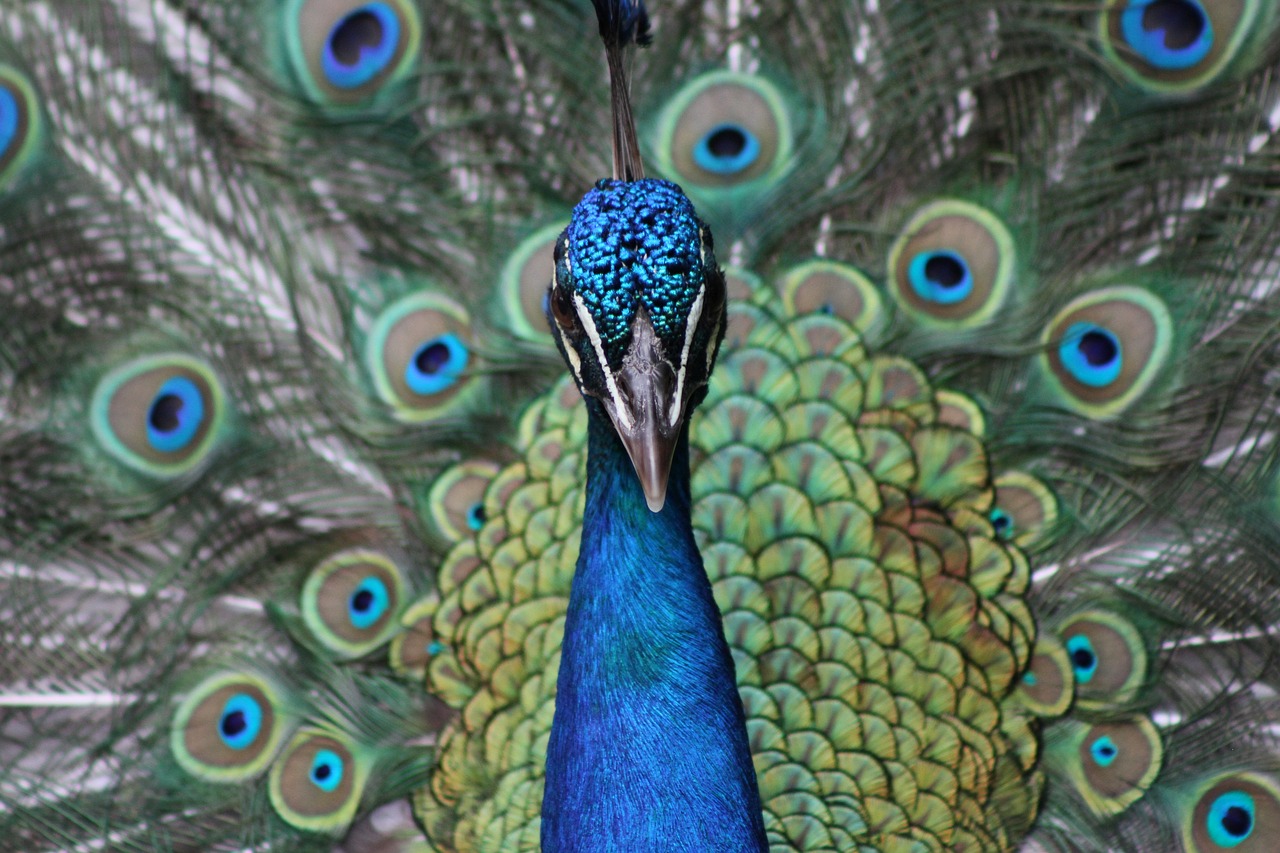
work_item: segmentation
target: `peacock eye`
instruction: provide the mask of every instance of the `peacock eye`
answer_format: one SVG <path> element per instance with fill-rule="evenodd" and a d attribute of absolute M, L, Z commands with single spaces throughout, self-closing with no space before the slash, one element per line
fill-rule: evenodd
<path fill-rule="evenodd" d="M 712 316 L 723 309 L 726 301 L 726 286 L 722 272 L 714 269 L 707 277 L 706 286 L 704 314 Z"/>
<path fill-rule="evenodd" d="M 171 731 L 171 748 L 176 761 L 191 775 L 214 782 L 238 782 L 251 778 L 264 770 L 275 754 L 284 725 L 279 713 L 280 697 L 278 690 L 261 678 L 247 674 L 227 672 L 213 675 L 192 689 L 175 714 Z"/>
<path fill-rule="evenodd" d="M 1113 613 L 1095 610 L 1077 614 L 1062 627 L 1059 632 L 1077 683 L 1077 705 L 1084 708 L 1097 707 L 1101 704 L 1127 701 L 1144 682 L 1147 668 L 1147 653 L 1140 634 L 1128 621 Z"/>
<path fill-rule="evenodd" d="M 579 319 L 573 303 L 572 296 L 566 288 L 553 283 L 549 299 L 551 314 L 560 328 L 567 333 L 577 332 L 580 328 Z"/>
<path fill-rule="evenodd" d="M 1078 747 L 1068 771 L 1087 804 L 1099 816 L 1115 814 L 1140 799 L 1153 782 L 1161 767 L 1163 748 L 1158 732 L 1147 718 L 1136 717 L 1128 719 L 1076 728 L 1072 736 Z"/>
<path fill-rule="evenodd" d="M 496 464 L 483 460 L 471 460 L 447 469 L 437 478 L 428 495 L 429 520 L 437 532 L 448 542 L 462 541 L 483 527 L 487 517 L 484 494 L 501 469 Z"/>
<path fill-rule="evenodd" d="M 365 780 L 365 769 L 358 760 L 352 744 L 344 735 L 315 728 L 300 730 L 285 748 L 270 770 L 269 791 L 271 803 L 281 818 L 297 828 L 317 832 L 336 832 L 346 827 L 357 811 Z"/>
<path fill-rule="evenodd" d="M 1184 849 L 1191 853 L 1207 853 L 1230 850 L 1234 853 L 1255 853 L 1274 849 L 1274 828 L 1280 824 L 1280 792 L 1271 778 L 1250 773 L 1232 773 L 1203 781 L 1194 806 L 1187 814 L 1183 833 Z"/>
<path fill-rule="evenodd" d="M 422 35 L 421 14 L 410 0 L 376 0 L 369 2 L 354 0 L 294 0 L 288 12 L 292 17 L 286 40 L 295 72 L 313 100 L 323 104 L 349 105 L 369 102 L 411 70 L 416 59 Z"/>
<path fill-rule="evenodd" d="M 961 200 L 943 199 L 926 205 L 917 211 L 902 229 L 890 252 L 889 265 L 891 292 L 902 308 L 916 319 L 930 324 L 962 328 L 975 326 L 988 321 L 999 311 L 1009 292 L 1014 276 L 1016 253 L 1012 236 L 1003 223 L 989 211 Z"/>
<path fill-rule="evenodd" d="M 14 70 L 0 65 L 0 188 L 5 188 L 33 157 L 39 135 L 41 117 L 36 93 L 26 78 Z"/>
<path fill-rule="evenodd" d="M 724 123 L 709 129 L 695 145 L 692 156 L 695 163 L 709 173 L 735 175 L 747 169 L 757 161 L 762 149 L 760 142 L 748 127 L 735 123 Z"/>
<path fill-rule="evenodd" d="M 781 287 L 784 304 L 797 314 L 823 313 L 837 316 L 849 322 L 863 335 L 874 334 L 883 323 L 885 315 L 879 293 L 871 281 L 856 268 L 826 260 L 819 259 L 806 262 L 790 270 L 783 279 Z"/>
<path fill-rule="evenodd" d="M 401 570 L 388 556 L 373 550 L 357 549 L 341 552 L 321 562 L 309 573 L 300 597 L 300 608 L 304 621 L 314 638 L 339 657 L 349 659 L 367 654 L 387 640 L 404 598 L 404 582 Z"/>
<path fill-rule="evenodd" d="M 760 78 L 728 72 L 713 72 L 694 80 L 675 96 L 668 106 L 660 129 L 660 155 L 668 171 L 685 183 L 700 187 L 737 187 L 786 169 L 791 147 L 791 131 L 782 96 L 771 84 Z"/>
<path fill-rule="evenodd" d="M 225 416 L 225 401 L 220 381 L 202 361 L 179 354 L 138 357 L 107 374 L 96 387 L 91 405 L 93 430 L 101 445 L 119 461 L 137 471 L 155 476 L 175 476 L 192 471 L 208 458 L 220 435 Z"/>
<path fill-rule="evenodd" d="M 523 240 L 510 255 L 502 270 L 500 290 L 501 314 L 507 329 L 522 339 L 543 346 L 552 344 L 548 335 L 547 318 L 548 284 L 555 268 L 564 255 L 564 242 L 558 239 L 566 227 L 564 223 L 557 223 L 538 230 Z"/>
<path fill-rule="evenodd" d="M 1268 27 L 1258 25 L 1267 5 L 1257 0 L 1112 0 L 1099 20 L 1099 33 L 1105 55 L 1132 82 L 1153 93 L 1173 93 L 1193 91 L 1214 81 L 1255 44 L 1259 33 L 1265 33 Z"/>
<path fill-rule="evenodd" d="M 1143 289 L 1131 287 L 1111 287 L 1083 295 L 1065 306 L 1046 328 L 1042 337 L 1045 347 L 1043 359 L 1065 405 L 1092 417 L 1110 417 L 1127 407 L 1153 383 L 1168 359 L 1173 337 L 1172 322 L 1167 309 L 1157 297 Z"/>
<path fill-rule="evenodd" d="M 475 376 L 471 343 L 471 325 L 466 312 L 450 300 L 429 291 L 421 291 L 395 302 L 377 317 L 366 344 L 366 364 L 379 396 L 397 419 L 409 423 L 429 420 L 465 399 L 466 390 Z"/>

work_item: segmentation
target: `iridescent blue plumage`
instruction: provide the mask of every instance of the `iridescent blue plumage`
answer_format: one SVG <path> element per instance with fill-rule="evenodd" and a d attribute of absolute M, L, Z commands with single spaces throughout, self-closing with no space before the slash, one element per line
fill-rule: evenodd
<path fill-rule="evenodd" d="M 579 295 L 597 320 L 599 335 L 608 347 L 627 340 L 636 310 L 643 306 L 659 336 L 674 337 L 679 346 L 692 304 L 705 280 L 701 259 L 701 230 L 692 205 L 677 185 L 660 179 L 631 182 L 601 180 L 577 205 L 567 232 L 566 248 Z"/>
<path fill-rule="evenodd" d="M 629 460 L 600 405 L 591 401 L 588 477 L 582 544 L 566 618 L 554 722 L 548 747 L 542 821 L 542 849 L 550 851 L 636 851 L 641 850 L 742 851 L 765 849 L 763 820 L 741 703 L 735 686 L 734 667 L 691 527 L 687 438 L 682 437 L 676 452 L 667 502 L 660 513 L 650 512 Z"/>
<path fill-rule="evenodd" d="M 681 189 L 665 181 L 601 181 L 580 203 L 562 241 L 548 305 L 552 327 L 590 408 L 588 474 L 582 542 L 566 618 L 555 714 L 548 749 L 541 843 L 546 850 L 752 850 L 766 847 L 760 801 L 733 664 L 691 524 L 687 418 L 703 393 L 724 325 L 724 285 L 708 235 Z"/>

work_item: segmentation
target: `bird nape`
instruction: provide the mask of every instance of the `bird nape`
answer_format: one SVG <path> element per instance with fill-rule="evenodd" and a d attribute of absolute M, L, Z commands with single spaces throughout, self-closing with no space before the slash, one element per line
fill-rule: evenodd
<path fill-rule="evenodd" d="M 663 553 L 702 559 L 730 655 L 771 850 L 1272 851 L 1280 847 L 1280 462 L 1280 35 L 1275 7 L 1260 0 L 1105 0 L 1084 4 L 999 0 L 666 2 L 649 10 L 658 38 L 635 57 L 636 146 L 656 176 L 679 183 L 715 236 L 727 299 L 724 340 L 687 434 L 688 496 L 675 476 L 662 514 L 645 509 L 602 401 L 582 398 L 547 329 L 544 301 L 571 206 L 607 169 L 610 114 L 593 20 L 567 0 L 145 0 L 22 0 L 0 6 L 0 849 L 31 851 L 537 850 L 558 674 L 598 636 L 627 645 L 667 699 L 687 701 L 729 662 L 653 627 L 668 617 L 717 619 L 664 579 Z M 587 724 L 565 735 L 604 738 L 648 779 L 694 786 L 682 803 L 715 800 L 750 783 L 688 769 L 699 753 L 646 755 L 654 734 Z M 567 318 L 589 316 L 600 344 L 564 352 L 585 376 L 625 348 L 621 303 L 579 282 L 599 246 L 585 233 Z M 624 548 L 634 588 L 613 589 L 565 644 L 575 564 Z M 688 330 L 689 305 L 653 299 L 643 313 L 658 335 Z M 599 822 L 637 795 L 598 779 Z M 617 242 L 631 270 L 663 256 L 645 240 Z M 649 236 L 662 216 L 643 206 L 623 219 Z M 692 522 L 692 544 L 659 525 L 681 512 Z M 619 482 L 588 509 L 589 474 Z M 647 631 L 624 638 L 608 631 L 639 611 Z M 672 722 L 669 743 L 708 726 L 698 719 Z M 607 822 L 575 827 L 608 845 Z M 627 721 L 672 710 L 636 703 Z M 690 831 L 665 849 L 703 849 Z"/>

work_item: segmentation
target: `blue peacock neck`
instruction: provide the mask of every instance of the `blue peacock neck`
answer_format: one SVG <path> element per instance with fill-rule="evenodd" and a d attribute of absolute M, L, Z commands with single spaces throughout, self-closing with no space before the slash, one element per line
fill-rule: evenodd
<path fill-rule="evenodd" d="M 665 506 L 658 514 L 650 511 L 631 463 L 606 414 L 597 402 L 588 398 L 590 417 L 587 490 L 582 543 L 567 613 L 553 724 L 548 750 L 542 821 L 543 851 L 749 851 L 766 849 L 761 807 L 732 660 L 691 525 L 687 427 L 677 443 Z"/>

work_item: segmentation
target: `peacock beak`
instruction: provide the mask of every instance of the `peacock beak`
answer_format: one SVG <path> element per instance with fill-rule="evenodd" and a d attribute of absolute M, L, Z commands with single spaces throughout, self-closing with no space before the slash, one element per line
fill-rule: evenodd
<path fill-rule="evenodd" d="M 615 374 L 616 392 L 603 402 L 637 474 L 650 510 L 656 513 L 664 507 L 672 460 L 681 430 L 684 413 L 684 401 L 675 397 L 680 393 L 676 371 L 664 354 L 656 333 L 642 310 L 633 325 L 631 343 L 624 356 L 621 367 Z"/>

